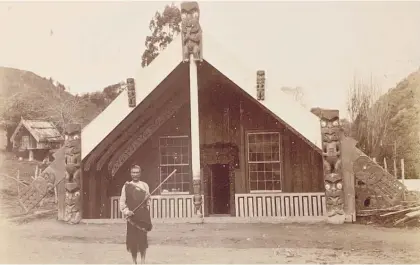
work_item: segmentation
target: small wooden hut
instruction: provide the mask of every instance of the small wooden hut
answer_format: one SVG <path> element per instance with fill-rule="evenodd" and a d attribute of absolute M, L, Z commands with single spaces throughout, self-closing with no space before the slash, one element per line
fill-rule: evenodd
<path fill-rule="evenodd" d="M 52 122 L 40 120 L 26 120 L 22 118 L 20 122 L 9 140 L 12 142 L 14 151 L 19 154 L 19 156 L 33 160 L 37 160 L 41 161 L 45 159 L 49 160 L 51 154 L 62 146 L 64 142 L 64 138 Z"/>

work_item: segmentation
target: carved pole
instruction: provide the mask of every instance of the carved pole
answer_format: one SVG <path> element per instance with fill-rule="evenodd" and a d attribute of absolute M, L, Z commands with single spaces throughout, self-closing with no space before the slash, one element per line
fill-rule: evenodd
<path fill-rule="evenodd" d="M 328 217 L 327 222 L 334 224 L 343 224 L 345 220 L 343 182 L 343 178 L 341 156 L 341 145 L 340 141 L 341 135 L 341 128 L 339 120 L 339 110 L 329 110 L 316 108 L 311 111 L 320 118 L 321 125 L 322 145 L 323 166 L 324 172 L 324 181 L 327 215 Z"/>
<path fill-rule="evenodd" d="M 197 61 L 202 60 L 201 53 L 201 48 L 202 36 L 199 21 L 199 10 L 198 3 L 194 2 L 183 2 L 181 5 L 181 15 L 182 21 L 181 25 L 182 29 L 183 55 L 184 61 L 189 61 L 190 99 L 191 131 L 192 168 L 193 181 L 194 199 L 195 213 L 199 218 L 203 218 L 201 188 L 200 150 L 199 133 L 198 92 Z"/>
<path fill-rule="evenodd" d="M 81 162 L 81 124 L 68 124 L 65 128 L 65 157 L 64 155 L 65 163 L 65 192 L 66 190 L 65 199 L 65 204 L 64 221 L 71 224 L 76 224 L 80 222 L 82 218 L 81 213 L 81 168 L 80 170 Z"/>

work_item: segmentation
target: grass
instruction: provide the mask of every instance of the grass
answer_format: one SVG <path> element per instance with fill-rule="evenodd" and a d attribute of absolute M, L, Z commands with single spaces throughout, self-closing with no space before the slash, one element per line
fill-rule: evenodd
<path fill-rule="evenodd" d="M 35 170 L 37 165 L 41 165 L 41 162 L 35 161 L 29 161 L 25 160 L 19 161 L 17 157 L 12 153 L 7 152 L 3 150 L 0 150 L 0 199 L 1 203 L 0 214 L 9 217 L 19 216 L 25 213 L 19 204 L 18 199 L 18 182 L 14 179 L 16 179 L 19 171 L 19 179 L 23 182 L 28 183 L 32 183 L 32 178 L 35 174 Z M 21 184 L 20 183 L 19 187 L 24 189 L 25 185 Z"/>

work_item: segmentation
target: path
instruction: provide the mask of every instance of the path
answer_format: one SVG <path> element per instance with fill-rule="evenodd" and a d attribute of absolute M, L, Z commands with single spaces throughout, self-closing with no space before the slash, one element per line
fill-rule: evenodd
<path fill-rule="evenodd" d="M 148 254 L 148 263 L 420 263 L 420 229 L 390 229 L 356 225 L 333 226 L 324 224 L 301 225 L 293 224 L 215 224 L 197 225 L 189 224 L 158 224 L 150 234 L 150 248 Z M 23 225 L 13 225 L 4 223 L 0 226 L 2 237 L 0 256 L 0 263 L 130 263 L 130 257 L 124 248 L 125 228 L 124 224 L 89 225 L 85 224 L 75 225 L 66 225 L 53 220 L 42 220 Z"/>

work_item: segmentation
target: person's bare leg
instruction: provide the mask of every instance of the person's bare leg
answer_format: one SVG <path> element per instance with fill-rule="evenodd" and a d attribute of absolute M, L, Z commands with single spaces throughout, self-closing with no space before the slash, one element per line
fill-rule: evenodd
<path fill-rule="evenodd" d="M 133 252 L 132 255 L 133 264 L 137 264 L 137 253 L 135 252 Z"/>
<path fill-rule="evenodd" d="M 141 264 L 145 264 L 145 261 L 146 251 L 145 251 L 141 253 Z"/>

